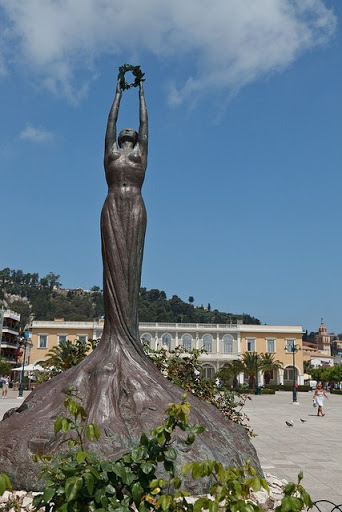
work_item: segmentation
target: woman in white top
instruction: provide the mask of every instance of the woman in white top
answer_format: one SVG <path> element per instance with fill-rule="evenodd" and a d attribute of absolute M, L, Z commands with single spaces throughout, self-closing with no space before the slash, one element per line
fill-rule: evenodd
<path fill-rule="evenodd" d="M 7 396 L 9 385 L 9 376 L 4 376 L 2 379 L 2 398 L 7 398 Z"/>
<path fill-rule="evenodd" d="M 329 399 L 323 388 L 321 383 L 318 383 L 314 394 L 314 399 L 317 404 L 318 408 L 317 416 L 322 415 L 320 416 L 324 416 L 323 410 L 324 398 L 325 398 Z"/>

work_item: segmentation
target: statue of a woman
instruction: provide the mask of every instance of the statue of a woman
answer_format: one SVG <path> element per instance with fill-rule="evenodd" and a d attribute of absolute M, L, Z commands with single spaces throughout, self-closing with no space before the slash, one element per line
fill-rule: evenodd
<path fill-rule="evenodd" d="M 117 132 L 116 127 L 122 92 L 118 78 L 114 100 L 109 113 L 105 141 L 104 165 L 108 187 L 108 194 L 103 207 L 101 217 L 101 226 L 105 320 L 103 338 L 115 343 L 132 343 L 138 351 L 142 353 L 138 332 L 137 304 L 141 279 L 141 272 L 146 222 L 146 214 L 145 207 L 141 194 L 141 189 L 144 179 L 147 163 L 148 137 L 148 121 L 142 82 L 139 83 L 139 109 L 140 121 L 139 132 L 129 128 L 121 131 L 117 141 L 116 136 Z"/>
<path fill-rule="evenodd" d="M 142 85 L 139 81 L 140 122 L 139 133 L 129 128 L 121 131 L 116 141 L 116 126 L 121 97 L 121 87 L 118 79 L 115 97 L 109 114 L 105 142 L 105 154 L 104 163 L 108 188 L 108 193 L 101 214 L 101 225 L 105 319 L 104 331 L 98 347 L 78 365 L 39 385 L 20 407 L 8 414 L 4 421 L 0 422 L 0 467 L 4 467 L 17 488 L 42 489 L 43 481 L 38 482 L 39 465 L 34 463 L 32 457 L 33 453 L 52 453 L 60 449 L 60 443 L 54 432 L 54 420 L 60 415 L 65 414 L 64 405 L 65 394 L 69 386 L 76 389 L 88 414 L 88 420 L 98 425 L 102 433 L 100 440 L 89 448 L 102 459 L 114 459 L 136 444 L 143 431 L 148 432 L 163 421 L 165 408 L 169 402 L 180 402 L 183 391 L 165 378 L 144 352 L 139 339 L 137 311 L 146 221 L 146 213 L 141 193 L 147 162 L 147 144 L 148 138 L 147 115 Z M 191 403 L 191 421 L 205 425 L 206 431 L 193 446 L 190 454 L 183 446 L 179 453 L 179 463 L 204 459 L 219 460 L 225 464 L 233 465 L 251 459 L 258 468 L 259 463 L 254 449 L 242 427 L 227 420 L 218 410 L 189 393 L 188 399 Z M 207 493 L 208 489 L 199 484 L 199 488 L 192 488 L 195 494 Z"/>

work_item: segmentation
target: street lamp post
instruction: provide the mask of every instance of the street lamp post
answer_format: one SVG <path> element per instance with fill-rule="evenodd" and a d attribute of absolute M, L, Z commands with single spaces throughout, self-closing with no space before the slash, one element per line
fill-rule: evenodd
<path fill-rule="evenodd" d="M 255 386 L 255 395 L 257 395 L 261 394 L 260 392 L 258 380 L 258 356 L 257 352 L 254 352 L 255 362 L 256 371 Z"/>
<path fill-rule="evenodd" d="M 294 342 L 293 343 L 291 346 L 291 350 L 293 358 L 293 402 L 294 404 L 298 404 L 297 397 L 296 380 L 295 367 L 295 354 L 298 352 L 299 348 Z"/>
<path fill-rule="evenodd" d="M 27 341 L 26 340 L 23 342 L 24 348 L 23 360 L 22 367 L 20 381 L 19 387 L 19 391 L 18 398 L 19 398 L 23 397 L 24 383 L 25 366 L 26 352 L 27 345 Z"/>

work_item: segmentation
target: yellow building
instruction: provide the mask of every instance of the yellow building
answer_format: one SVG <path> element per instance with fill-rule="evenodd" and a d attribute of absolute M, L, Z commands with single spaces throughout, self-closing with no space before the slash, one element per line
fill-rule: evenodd
<path fill-rule="evenodd" d="M 244 352 L 265 353 L 271 354 L 282 363 L 283 368 L 274 373 L 271 383 L 280 384 L 293 384 L 293 365 L 295 369 L 295 378 L 298 384 L 304 384 L 302 337 L 303 330 L 301 326 L 283 326 L 236 324 L 155 323 L 151 322 L 141 322 L 139 326 L 140 336 L 143 342 L 155 351 L 164 346 L 171 350 L 180 345 L 187 350 L 204 348 L 207 353 L 202 355 L 203 369 L 205 376 L 210 378 L 225 364 L 235 359 L 240 359 Z M 46 360 L 48 351 L 63 340 L 74 341 L 78 339 L 85 342 L 91 339 L 98 339 L 102 336 L 103 322 L 91 322 L 64 321 L 64 319 L 56 319 L 52 321 L 33 321 L 31 326 L 32 336 L 31 363 L 35 364 Z M 258 377 L 259 384 L 263 386 L 263 375 L 260 371 Z M 239 381 L 243 383 L 246 376 L 241 373 Z"/>

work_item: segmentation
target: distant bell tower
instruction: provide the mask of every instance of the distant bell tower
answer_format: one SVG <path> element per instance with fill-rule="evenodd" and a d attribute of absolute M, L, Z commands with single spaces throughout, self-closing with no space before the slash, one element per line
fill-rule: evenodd
<path fill-rule="evenodd" d="M 323 321 L 323 318 L 321 318 L 321 322 L 319 327 L 318 332 L 315 336 L 315 341 L 317 345 L 317 349 L 329 355 L 331 354 L 331 337 L 327 330 L 327 328 Z"/>

